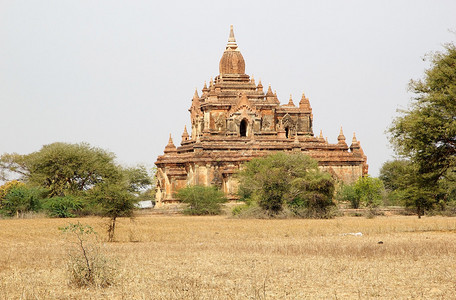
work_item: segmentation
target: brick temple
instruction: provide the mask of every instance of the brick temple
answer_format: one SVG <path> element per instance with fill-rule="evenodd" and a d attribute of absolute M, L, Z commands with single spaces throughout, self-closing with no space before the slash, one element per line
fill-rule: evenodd
<path fill-rule="evenodd" d="M 205 82 L 200 95 L 195 91 L 189 111 L 191 120 L 191 134 L 189 135 L 185 126 L 180 146 L 176 147 L 171 137 L 162 154 L 156 161 L 157 171 L 157 186 L 156 201 L 157 205 L 176 201 L 173 195 L 177 190 L 188 185 L 218 185 L 230 199 L 236 199 L 238 182 L 233 176 L 243 163 L 255 157 L 263 156 L 277 151 L 305 153 L 318 161 L 320 168 L 330 172 L 333 177 L 346 183 L 351 183 L 368 172 L 367 158 L 354 134 L 350 147 L 347 143 L 341 127 L 337 144 L 331 144 L 323 138 L 322 133 L 317 137 L 313 132 L 313 115 L 309 99 L 303 94 L 298 104 L 294 104 L 291 95 L 287 104 L 281 105 L 276 93 L 269 86 L 265 92 L 260 80 L 257 85 L 254 79 L 245 73 L 245 62 L 236 42 L 232 25 L 228 42 L 219 64 L 219 74 L 207 86 Z"/>

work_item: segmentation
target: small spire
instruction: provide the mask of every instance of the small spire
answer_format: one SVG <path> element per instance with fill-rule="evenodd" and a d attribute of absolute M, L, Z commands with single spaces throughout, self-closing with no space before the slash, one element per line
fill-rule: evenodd
<path fill-rule="evenodd" d="M 252 82 L 255 86 L 255 80 L 253 75 L 252 73 L 251 80 L 251 84 Z"/>
<path fill-rule="evenodd" d="M 320 131 L 320 135 L 319 136 L 322 140 L 323 138 L 323 134 L 321 129 Z"/>
<path fill-rule="evenodd" d="M 290 94 L 290 96 L 289 100 L 288 105 L 293 106 L 295 106 L 292 99 L 292 94 Z"/>
<path fill-rule="evenodd" d="M 263 93 L 263 86 L 261 82 L 261 79 L 260 79 L 258 84 L 257 89 L 259 92 Z"/>
<path fill-rule="evenodd" d="M 345 140 L 346 140 L 345 136 L 344 136 L 342 127 L 341 125 L 340 132 L 338 138 L 338 143 L 343 144 L 345 144 Z"/>
<path fill-rule="evenodd" d="M 170 134 L 168 143 L 165 148 L 164 153 L 178 152 L 177 151 L 177 149 L 173 142 L 171 135 L 172 134 Z"/>
<path fill-rule="evenodd" d="M 205 80 L 204 85 L 202 90 L 203 94 L 207 92 L 208 90 L 207 85 Z"/>
<path fill-rule="evenodd" d="M 353 134 L 352 144 L 350 146 L 350 151 L 353 152 L 357 153 L 362 156 L 364 155 L 361 148 L 360 143 L 356 138 L 355 131 Z"/>
<path fill-rule="evenodd" d="M 273 97 L 274 95 L 271 88 L 271 86 L 269 83 L 268 89 L 266 95 L 268 97 Z"/>
<path fill-rule="evenodd" d="M 276 89 L 274 92 L 274 101 L 275 103 L 280 105 L 280 101 L 278 99 Z"/>
<path fill-rule="evenodd" d="M 182 141 L 187 141 L 189 137 L 189 135 L 187 131 L 186 124 L 184 127 L 184 131 L 182 135 Z"/>
<path fill-rule="evenodd" d="M 325 143 L 328 144 L 328 137 L 325 138 Z"/>
<path fill-rule="evenodd" d="M 230 25 L 230 29 L 229 42 L 235 42 L 235 38 L 234 34 L 233 25 Z"/>
<path fill-rule="evenodd" d="M 194 99 L 199 98 L 198 92 L 196 87 L 195 89 L 194 98 L 193 96 Z"/>
<path fill-rule="evenodd" d="M 302 109 L 309 110 L 311 110 L 311 108 L 309 100 L 305 95 L 303 91 L 302 97 L 299 103 L 299 107 Z"/>

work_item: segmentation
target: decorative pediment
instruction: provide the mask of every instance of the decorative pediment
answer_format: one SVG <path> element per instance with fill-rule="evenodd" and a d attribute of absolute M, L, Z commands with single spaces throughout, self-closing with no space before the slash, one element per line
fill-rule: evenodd
<path fill-rule="evenodd" d="M 242 111 L 243 111 L 244 114 L 247 111 L 251 113 L 252 114 L 256 114 L 254 115 L 258 116 L 258 114 L 256 110 L 251 103 L 245 93 L 242 93 L 239 98 L 239 95 L 238 97 L 238 101 L 236 105 L 231 108 L 229 115 L 232 116 L 236 113 Z"/>

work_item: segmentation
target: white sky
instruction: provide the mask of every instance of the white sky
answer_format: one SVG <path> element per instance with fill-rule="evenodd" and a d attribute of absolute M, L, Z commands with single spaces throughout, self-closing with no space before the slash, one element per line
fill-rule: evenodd
<path fill-rule="evenodd" d="M 303 91 L 310 99 L 314 117 L 314 132 L 317 136 L 321 128 L 331 143 L 335 143 L 341 125 L 349 143 L 354 130 L 367 156 L 371 174 L 377 177 L 380 166 L 393 155 L 384 132 L 396 115 L 396 108 L 406 108 L 412 95 L 406 91 L 409 80 L 421 78 L 428 63 L 422 60 L 426 53 L 442 50 L 444 43 L 455 41 L 456 21 L 456 0 L 402 1 L 204 1 L 36 0 L 0 0 L 0 127 L 2 131 L 0 142 L 0 154 L 6 152 L 29 153 L 40 149 L 42 145 L 59 141 L 76 143 L 83 142 L 115 152 L 120 163 L 130 165 L 141 163 L 151 166 L 162 153 L 171 132 L 176 145 L 180 144 L 183 127 L 190 125 L 189 106 L 196 86 L 200 92 L 205 80 L 218 75 L 218 65 L 228 38 L 230 24 L 234 25 L 236 39 L 246 62 L 246 73 L 262 80 L 263 86 L 271 83 L 282 103 L 287 103 L 290 93 L 297 104 Z"/>

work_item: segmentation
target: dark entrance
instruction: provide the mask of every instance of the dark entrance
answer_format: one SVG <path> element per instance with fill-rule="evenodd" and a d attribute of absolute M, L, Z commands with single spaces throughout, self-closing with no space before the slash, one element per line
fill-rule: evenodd
<path fill-rule="evenodd" d="M 241 137 L 245 137 L 247 132 L 247 122 L 245 119 L 241 121 L 240 126 L 240 135 Z"/>
<path fill-rule="evenodd" d="M 289 138 L 289 127 L 286 127 L 285 130 L 286 138 Z"/>

